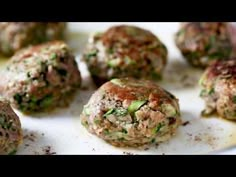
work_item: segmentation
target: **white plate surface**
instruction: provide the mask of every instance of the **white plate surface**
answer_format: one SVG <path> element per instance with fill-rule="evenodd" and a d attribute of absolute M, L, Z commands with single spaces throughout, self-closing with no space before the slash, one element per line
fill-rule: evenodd
<path fill-rule="evenodd" d="M 58 109 L 50 113 L 42 113 L 32 116 L 26 116 L 16 110 L 21 120 L 24 134 L 24 142 L 19 148 L 17 154 L 206 154 L 211 153 L 216 154 L 236 154 L 236 148 L 229 148 L 227 151 L 222 149 L 233 146 L 236 142 L 236 123 L 214 117 L 208 118 L 201 118 L 200 113 L 204 107 L 204 103 L 199 97 L 200 88 L 197 83 L 202 71 L 190 67 L 185 61 L 176 47 L 173 40 L 174 34 L 178 30 L 179 23 L 128 23 L 135 25 L 151 30 L 155 34 L 164 42 L 168 49 L 168 55 L 169 61 L 165 71 L 163 80 L 160 85 L 178 97 L 180 104 L 183 122 L 190 121 L 186 126 L 180 126 L 176 135 L 172 139 L 157 146 L 153 146 L 145 150 L 137 149 L 117 148 L 110 145 L 95 136 L 90 134 L 80 123 L 80 115 L 83 105 L 87 103 L 88 99 L 95 90 L 85 64 L 80 62 L 80 56 L 90 33 L 98 31 L 102 31 L 115 24 L 128 24 L 126 23 L 69 23 L 68 36 L 68 42 L 75 52 L 83 78 L 83 87 L 89 87 L 79 91 L 76 96 L 70 107 L 62 109 Z M 1 62 L 1 68 L 3 68 L 5 62 Z"/>

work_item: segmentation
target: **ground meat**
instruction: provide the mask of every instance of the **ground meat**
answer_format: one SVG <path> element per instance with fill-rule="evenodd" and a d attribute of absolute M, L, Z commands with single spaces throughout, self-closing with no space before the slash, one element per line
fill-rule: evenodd
<path fill-rule="evenodd" d="M 204 68 L 208 66 L 212 62 L 215 60 L 224 60 L 229 58 L 232 53 L 233 49 L 233 44 L 231 40 L 231 34 L 230 29 L 231 25 L 229 23 L 215 22 L 193 22 L 191 23 L 182 23 L 180 30 L 176 34 L 175 38 L 175 42 L 177 46 L 190 64 L 196 67 L 200 67 Z"/>
<path fill-rule="evenodd" d="M 122 77 L 131 77 L 138 78 L 155 79 L 157 80 L 161 78 L 161 74 L 167 61 L 167 49 L 163 43 L 153 34 L 149 31 L 142 29 L 138 27 L 122 25 L 120 26 L 116 26 L 109 28 L 106 32 L 102 33 L 97 33 L 93 35 L 90 39 L 83 56 L 83 60 L 87 63 L 89 70 L 93 78 L 97 85 L 100 85 L 105 82 L 113 78 Z"/>
<path fill-rule="evenodd" d="M 82 124 L 88 129 L 88 131 L 94 134 L 115 146 L 127 146 L 136 147 L 148 144 L 165 141 L 171 137 L 175 133 L 177 128 L 181 123 L 179 106 L 178 101 L 172 94 L 166 91 L 151 81 L 139 80 L 128 78 L 124 78 L 122 79 L 113 79 L 100 87 L 92 96 L 89 101 L 84 107 L 81 117 Z"/>
<path fill-rule="evenodd" d="M 22 137 L 22 133 L 21 124 L 19 118 L 15 113 L 12 108 L 11 108 L 9 103 L 5 100 L 1 98 L 0 101 L 0 154 L 4 155 L 9 154 L 14 154 L 17 150 L 18 147 L 21 143 L 23 138 Z"/>
<path fill-rule="evenodd" d="M 218 61 L 214 62 L 211 66 L 209 66 L 201 78 L 199 83 L 202 87 L 202 88 L 200 96 L 205 100 L 206 104 L 206 108 L 203 112 L 204 115 L 209 115 L 213 113 L 217 113 L 222 117 L 228 119 L 236 119 L 236 59 L 230 59 L 232 60 L 224 61 Z"/>
<path fill-rule="evenodd" d="M 65 43 L 60 41 L 55 41 L 21 50 L 14 55 L 3 73 L 4 77 L 0 78 L 0 93 L 16 108 L 24 112 L 33 112 L 51 108 L 57 106 L 63 106 L 67 105 L 71 95 L 81 86 L 81 79 L 75 58 Z"/>
<path fill-rule="evenodd" d="M 48 41 L 55 40 L 59 40 L 63 38 L 66 25 L 65 23 L 59 22 L 27 22 L 1 22 L 0 25 L 0 53 L 4 55 L 9 56 L 13 55 L 18 50 L 28 46 L 37 44 Z"/>

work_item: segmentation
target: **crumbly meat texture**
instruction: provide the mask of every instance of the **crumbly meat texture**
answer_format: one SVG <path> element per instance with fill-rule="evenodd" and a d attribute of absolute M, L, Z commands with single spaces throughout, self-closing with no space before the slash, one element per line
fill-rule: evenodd
<path fill-rule="evenodd" d="M 227 61 L 218 61 L 209 66 L 199 81 L 202 88 L 200 95 L 205 101 L 206 105 L 206 109 L 203 111 L 203 115 L 210 115 L 214 113 L 216 113 L 220 116 L 224 118 L 229 119 L 236 120 L 236 62 L 235 58 Z"/>
<path fill-rule="evenodd" d="M 161 78 L 161 75 L 167 61 L 167 49 L 163 43 L 153 34 L 149 31 L 133 26 L 122 25 L 120 26 L 116 26 L 109 28 L 106 32 L 102 33 L 97 33 L 92 35 L 86 48 L 83 56 L 83 60 L 87 63 L 89 71 L 97 84 L 99 85 L 113 78 L 126 77 L 142 78 L 149 79 L 153 79 L 157 80 Z"/>
<path fill-rule="evenodd" d="M 0 93 L 6 98 L 7 98 L 14 107 L 24 112 L 34 112 L 46 109 L 48 110 L 57 106 L 64 106 L 68 104 L 72 94 L 81 86 L 81 76 L 74 56 L 64 42 L 60 41 L 55 41 L 21 50 L 14 55 L 2 75 L 4 76 L 0 80 Z"/>
<path fill-rule="evenodd" d="M 66 28 L 66 24 L 62 22 L 1 22 L 0 25 L 0 54 L 4 55 L 9 56 L 13 55 L 15 52 L 21 49 L 30 45 L 33 45 L 49 41 L 55 40 L 59 40 L 63 39 L 64 35 L 64 32 Z"/>
<path fill-rule="evenodd" d="M 84 107 L 81 117 L 82 124 L 88 129 L 88 131 L 94 134 L 115 146 L 136 147 L 164 141 L 168 140 L 175 132 L 181 121 L 178 99 L 170 93 L 166 91 L 151 81 L 139 80 L 128 78 L 124 78 L 122 79 L 113 79 L 100 87 L 92 96 L 89 101 Z"/>
<path fill-rule="evenodd" d="M 215 60 L 224 60 L 230 58 L 233 51 L 233 44 L 231 38 L 230 27 L 231 29 L 231 24 L 227 23 L 219 22 L 189 22 L 187 23 L 182 23 L 180 28 L 178 32 L 176 33 L 175 38 L 175 42 L 178 48 L 179 48 L 183 55 L 191 65 L 197 67 L 204 68 L 208 66 Z"/>
<path fill-rule="evenodd" d="M 1 98 L 0 101 L 0 153 L 1 155 L 14 154 L 17 150 L 18 147 L 21 143 L 23 138 L 22 137 L 22 133 L 21 124 L 19 118 L 15 113 L 12 108 L 11 108 L 9 103 L 5 100 Z"/>

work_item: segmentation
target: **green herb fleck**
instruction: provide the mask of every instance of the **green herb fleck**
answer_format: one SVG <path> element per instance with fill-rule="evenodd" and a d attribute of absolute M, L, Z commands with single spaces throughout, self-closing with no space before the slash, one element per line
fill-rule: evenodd
<path fill-rule="evenodd" d="M 122 141 L 126 140 L 122 137 L 117 139 L 119 140 L 117 141 Z"/>
<path fill-rule="evenodd" d="M 6 126 L 6 127 L 8 130 L 11 129 L 11 128 L 13 124 L 13 122 L 9 122 Z"/>
<path fill-rule="evenodd" d="M 42 99 L 40 103 L 43 107 L 46 107 L 52 104 L 53 98 L 53 96 L 52 95 L 48 95 Z"/>
<path fill-rule="evenodd" d="M 32 102 L 36 103 L 38 101 L 37 97 L 33 96 L 32 95 L 31 100 Z"/>
<path fill-rule="evenodd" d="M 202 89 L 200 93 L 200 97 L 204 97 L 204 96 L 213 94 L 214 92 L 214 88 L 209 89 L 211 90 Z"/>
<path fill-rule="evenodd" d="M 224 59 L 227 55 L 222 51 L 218 51 L 213 53 L 212 53 L 208 55 L 208 56 L 210 60 L 213 59 L 211 60 L 218 59 Z"/>
<path fill-rule="evenodd" d="M 152 71 L 151 76 L 154 80 L 161 80 L 161 78 L 162 78 L 160 74 L 155 72 L 153 72 Z"/>
<path fill-rule="evenodd" d="M 3 125 L 5 121 L 5 119 L 3 115 L 1 113 L 0 117 L 1 115 L 0 120 L 0 125 Z"/>
<path fill-rule="evenodd" d="M 174 107 L 170 104 L 162 104 L 161 107 L 163 112 L 169 117 L 176 117 L 174 116 L 178 115 L 178 113 Z"/>
<path fill-rule="evenodd" d="M 106 51 L 110 54 L 113 54 L 114 52 L 113 48 L 110 48 Z"/>
<path fill-rule="evenodd" d="M 90 109 L 88 107 L 84 107 L 83 111 L 87 117 L 88 116 L 90 115 Z"/>
<path fill-rule="evenodd" d="M 215 88 L 211 88 L 208 92 L 209 95 L 213 94 L 215 92 L 214 89 Z"/>
<path fill-rule="evenodd" d="M 88 126 L 88 122 L 86 121 L 81 121 L 81 124 L 85 127 L 87 128 Z"/>
<path fill-rule="evenodd" d="M 123 133 L 127 134 L 128 133 L 126 129 L 123 128 L 122 130 L 122 134 Z"/>
<path fill-rule="evenodd" d="M 115 109 L 113 114 L 115 114 L 117 116 L 125 116 L 129 113 L 128 112 L 126 109 L 120 108 L 116 108 L 118 109 Z"/>
<path fill-rule="evenodd" d="M 159 132 L 160 130 L 164 125 L 165 124 L 160 123 L 153 129 L 152 133 L 153 131 L 153 134 L 155 134 Z"/>
<path fill-rule="evenodd" d="M 124 59 L 125 63 L 128 65 L 133 65 L 137 63 L 128 56 L 127 55 Z"/>
<path fill-rule="evenodd" d="M 3 129 L 7 129 L 8 126 L 6 122 L 5 123 L 5 119 L 3 115 L 1 115 L 0 120 L 0 125 L 1 125 Z"/>
<path fill-rule="evenodd" d="M 17 151 L 18 150 L 14 149 L 9 153 L 7 154 L 9 155 L 15 155 Z"/>
<path fill-rule="evenodd" d="M 176 35 L 179 36 L 184 34 L 185 33 L 185 29 L 180 29 L 177 33 Z"/>
<path fill-rule="evenodd" d="M 101 123 L 100 122 L 100 120 L 98 119 L 94 119 L 94 123 L 97 124 Z"/>
<path fill-rule="evenodd" d="M 234 96 L 233 97 L 233 101 L 236 105 L 236 95 Z"/>
<path fill-rule="evenodd" d="M 125 109 L 121 108 L 113 109 L 113 108 L 109 110 L 103 115 L 103 117 L 107 117 L 109 115 L 113 114 L 117 116 L 124 116 L 128 114 L 128 111 Z"/>
<path fill-rule="evenodd" d="M 203 84 L 205 81 L 205 75 L 204 75 L 199 79 L 199 83 L 198 81 L 199 85 L 203 86 Z"/>
<path fill-rule="evenodd" d="M 210 38 L 210 44 L 214 46 L 216 41 L 216 39 L 214 35 L 211 35 Z"/>
<path fill-rule="evenodd" d="M 202 91 L 201 89 L 200 96 L 201 97 L 202 97 L 206 95 L 207 92 L 204 88 Z"/>
<path fill-rule="evenodd" d="M 140 107 L 147 103 L 147 100 L 134 100 L 136 101 L 132 101 L 128 108 L 128 112 L 132 114 L 138 110 L 139 108 L 140 110 Z"/>
<path fill-rule="evenodd" d="M 56 60 L 57 54 L 56 53 L 52 53 L 50 57 L 50 59 L 54 60 L 55 58 Z"/>
<path fill-rule="evenodd" d="M 110 81 L 110 82 L 121 87 L 123 86 L 123 84 L 120 79 L 113 79 L 111 80 Z"/>
<path fill-rule="evenodd" d="M 118 57 L 117 59 L 109 60 L 107 63 L 109 67 L 115 67 L 119 66 L 120 62 L 120 60 Z"/>
<path fill-rule="evenodd" d="M 114 111 L 113 107 L 112 109 L 108 110 L 103 116 L 105 118 L 109 115 L 113 113 Z"/>
<path fill-rule="evenodd" d="M 27 72 L 27 77 L 30 78 L 31 77 L 30 72 Z"/>
<path fill-rule="evenodd" d="M 160 123 L 159 123 L 157 127 L 156 128 L 156 133 L 160 131 L 160 129 L 165 125 Z"/>
<path fill-rule="evenodd" d="M 19 94 L 17 93 L 13 96 L 14 100 L 16 100 L 18 104 L 21 104 L 22 100 L 22 96 Z"/>
<path fill-rule="evenodd" d="M 91 57 L 95 57 L 96 56 L 98 51 L 97 50 L 93 50 L 91 51 L 87 54 L 85 56 L 86 59 L 90 59 Z"/>
<path fill-rule="evenodd" d="M 107 135 L 109 134 L 109 131 L 106 129 L 104 129 L 103 132 L 106 136 Z"/>

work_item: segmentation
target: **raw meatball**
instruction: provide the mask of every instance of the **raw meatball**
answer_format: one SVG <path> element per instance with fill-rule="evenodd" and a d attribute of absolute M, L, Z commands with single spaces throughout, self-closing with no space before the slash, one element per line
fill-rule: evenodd
<path fill-rule="evenodd" d="M 203 75 L 200 81 L 200 85 L 202 86 L 202 90 L 200 96 L 205 100 L 206 104 L 206 108 L 203 112 L 203 115 L 208 115 L 212 113 L 217 113 L 222 117 L 228 119 L 232 119 L 236 120 L 236 60 L 230 60 L 226 61 L 218 61 L 209 66 Z"/>
<path fill-rule="evenodd" d="M 54 40 L 58 40 L 63 38 L 64 31 L 66 26 L 65 23 L 59 22 L 54 23 L 30 22 L 1 22 L 0 25 L 0 53 L 7 56 L 10 56 L 20 49 L 30 45 L 38 44 L 44 42 Z"/>
<path fill-rule="evenodd" d="M 177 46 L 190 64 L 196 67 L 200 67 L 204 68 L 209 65 L 212 61 L 217 60 L 224 60 L 229 58 L 231 54 L 233 49 L 233 45 L 231 40 L 230 27 L 231 27 L 229 23 L 215 22 L 194 22 L 190 23 L 182 23 L 180 30 L 176 33 L 175 40 Z"/>
<path fill-rule="evenodd" d="M 160 79 L 162 72 L 167 61 L 167 50 L 164 44 L 153 34 L 149 31 L 142 29 L 138 27 L 122 25 L 120 26 L 116 26 L 109 28 L 106 32 L 102 33 L 97 33 L 91 37 L 88 44 L 83 56 L 83 60 L 87 63 L 89 70 L 97 85 L 100 85 L 105 82 L 113 78 L 120 77 L 149 78 L 147 79 Z"/>
<path fill-rule="evenodd" d="M 124 78 L 120 79 L 113 79 L 100 87 L 92 96 L 89 101 L 84 107 L 81 117 L 82 124 L 88 129 L 88 131 L 94 134 L 115 146 L 127 146 L 136 147 L 148 144 L 160 142 L 168 140 L 175 132 L 181 121 L 178 100 L 174 96 L 151 81 L 139 80 L 128 78 Z"/>
<path fill-rule="evenodd" d="M 69 96 L 73 93 L 80 87 L 81 81 L 80 72 L 79 72 L 75 58 L 65 43 L 60 41 L 56 41 L 24 49 L 16 53 L 12 58 L 5 71 L 4 76 L 0 80 L 0 93 L 11 102 L 14 107 L 24 112 L 33 112 L 51 108 L 57 106 L 63 106 L 67 104 L 70 98 Z"/>
<path fill-rule="evenodd" d="M 13 154 L 16 152 L 19 145 L 22 141 L 22 133 L 21 124 L 19 118 L 15 113 L 10 106 L 10 105 L 8 102 L 1 98 L 0 101 L 0 154 L 4 155 L 9 154 Z"/>

